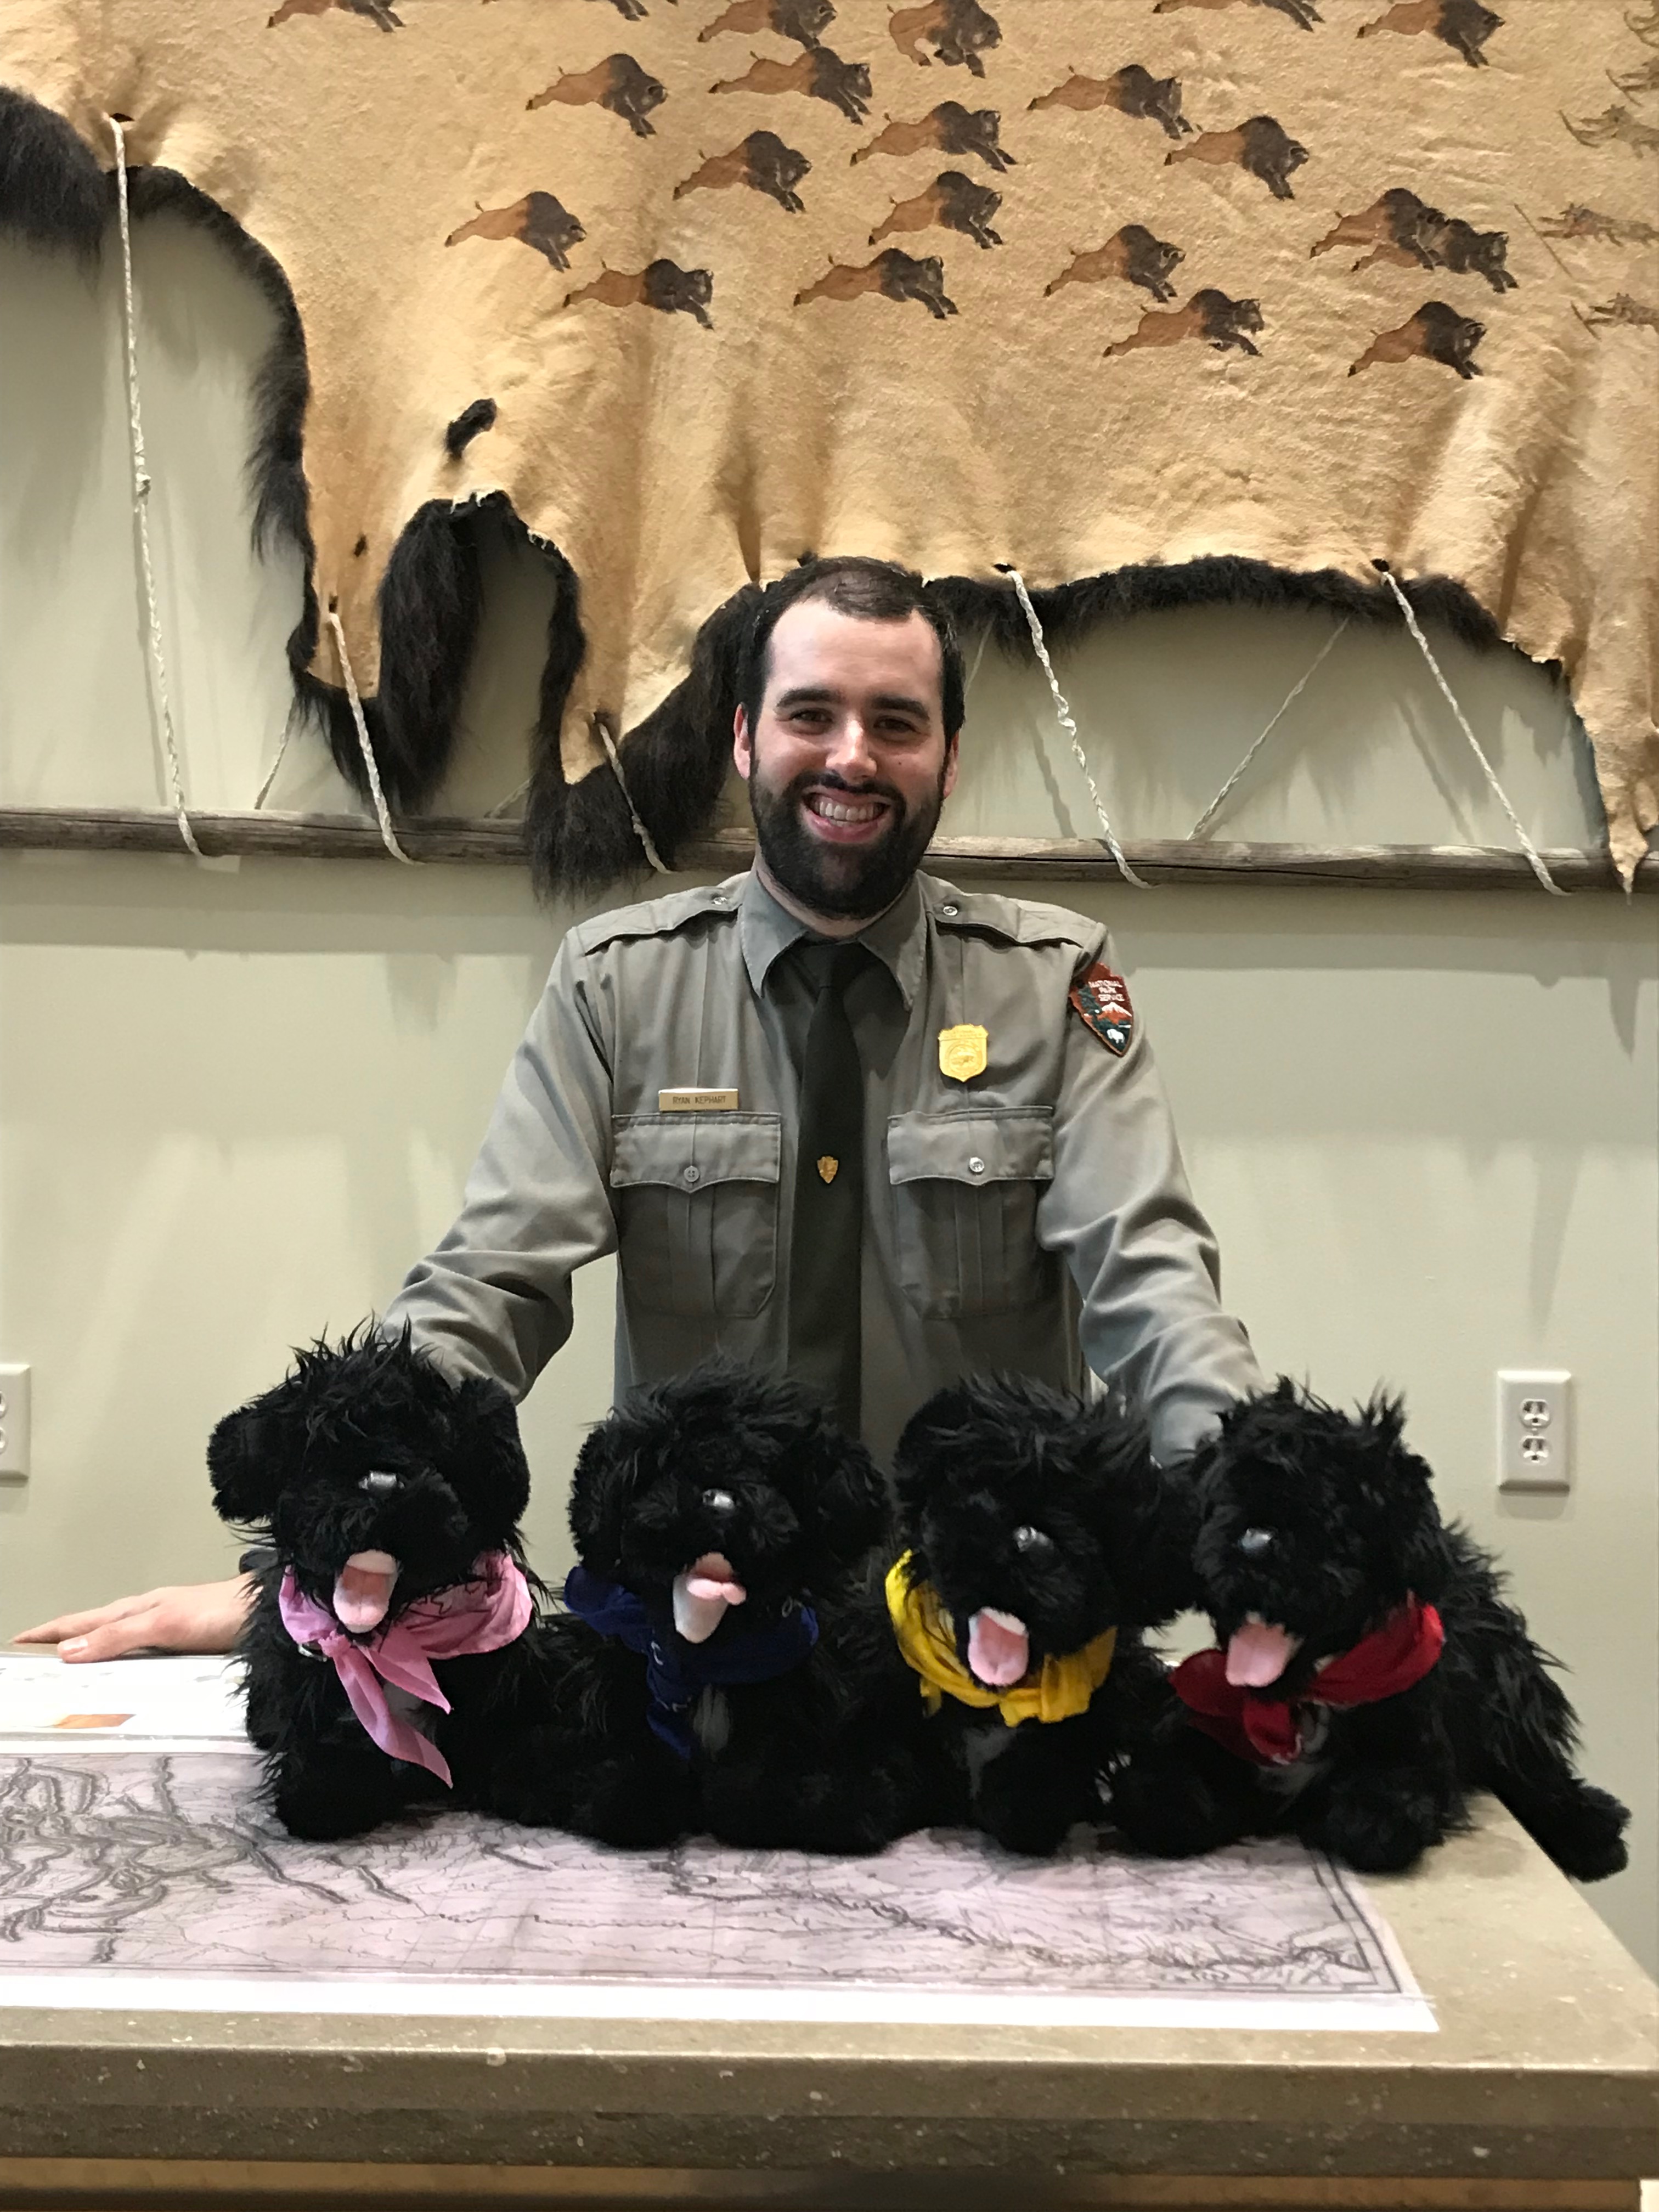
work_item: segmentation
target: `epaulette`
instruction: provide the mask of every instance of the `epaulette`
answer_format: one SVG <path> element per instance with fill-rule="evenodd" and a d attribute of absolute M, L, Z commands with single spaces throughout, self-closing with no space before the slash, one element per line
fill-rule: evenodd
<path fill-rule="evenodd" d="M 572 933 L 580 951 L 588 955 L 621 940 L 671 936 L 704 916 L 735 917 L 739 908 L 743 877 L 735 876 L 720 884 L 678 891 L 597 915 L 577 926 Z"/>
<path fill-rule="evenodd" d="M 923 878 L 924 896 L 936 925 L 943 930 L 964 930 L 1000 937 L 1008 942 L 1023 944 L 1065 943 L 1083 952 L 1097 947 L 1103 933 L 1100 923 L 1062 908 L 992 894 L 965 892 L 936 878 Z"/>

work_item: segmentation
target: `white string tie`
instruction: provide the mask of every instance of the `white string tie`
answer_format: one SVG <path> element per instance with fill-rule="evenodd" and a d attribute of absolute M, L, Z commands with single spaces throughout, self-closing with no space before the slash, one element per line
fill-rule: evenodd
<path fill-rule="evenodd" d="M 332 629 L 339 664 L 370 787 L 382 842 L 392 857 L 408 866 L 420 865 L 401 847 L 393 830 L 347 647 L 344 632 L 336 610 L 331 606 L 323 617 Z"/>
<path fill-rule="evenodd" d="M 492 819 L 504 816 L 515 803 L 530 791 L 532 779 L 526 778 L 504 798 L 488 809 L 486 818 Z"/>
<path fill-rule="evenodd" d="M 964 702 L 971 691 L 991 635 L 991 625 L 988 623 L 981 632 L 972 665 L 968 671 L 963 688 Z"/>
<path fill-rule="evenodd" d="M 1085 778 L 1107 844 L 1125 881 L 1139 888 L 1151 890 L 1151 886 L 1132 869 L 1115 834 L 1082 746 L 1079 732 L 1066 697 L 1061 691 L 1045 642 L 1042 625 L 1020 572 L 1011 563 L 996 564 L 1011 579 L 1026 620 L 1035 650 L 1048 682 L 1058 720 L 1070 741 L 1072 750 Z"/>
<path fill-rule="evenodd" d="M 290 701 L 277 752 L 270 769 L 262 782 L 253 801 L 253 811 L 260 811 L 275 782 L 283 761 L 298 716 L 298 698 Z"/>
<path fill-rule="evenodd" d="M 626 804 L 633 827 L 652 868 L 661 875 L 670 873 L 635 805 L 625 778 L 617 747 L 613 739 L 605 714 L 597 713 L 592 717 L 592 726 L 599 735 Z"/>
<path fill-rule="evenodd" d="M 1495 772 L 1437 663 L 1407 599 L 1389 568 L 1379 564 L 1380 574 L 1401 607 L 1405 620 L 1441 692 L 1475 756 L 1492 789 L 1501 804 L 1535 878 L 1547 892 L 1557 896 L 1569 896 L 1555 881 L 1510 803 Z"/>
<path fill-rule="evenodd" d="M 198 859 L 204 857 L 191 825 L 185 802 L 181 768 L 175 740 L 148 520 L 148 502 L 152 486 L 144 446 L 137 356 L 134 287 L 125 146 L 122 123 L 113 116 L 106 117 L 115 143 L 118 220 L 122 256 L 125 366 L 134 507 L 146 604 L 149 655 L 153 673 L 155 702 L 173 807 L 184 846 Z"/>
<path fill-rule="evenodd" d="M 1202 836 L 1275 728 L 1329 653 L 1352 620 L 1352 615 L 1345 615 L 1260 735 L 1254 741 L 1233 772 L 1188 833 L 1189 840 Z"/>

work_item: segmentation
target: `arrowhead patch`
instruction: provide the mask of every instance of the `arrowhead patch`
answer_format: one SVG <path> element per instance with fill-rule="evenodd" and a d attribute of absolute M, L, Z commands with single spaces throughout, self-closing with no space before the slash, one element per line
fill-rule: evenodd
<path fill-rule="evenodd" d="M 1069 994 L 1069 1001 L 1085 1025 L 1117 1057 L 1126 1054 L 1133 1039 L 1134 1018 L 1127 987 L 1121 976 L 1098 962 L 1077 978 Z"/>

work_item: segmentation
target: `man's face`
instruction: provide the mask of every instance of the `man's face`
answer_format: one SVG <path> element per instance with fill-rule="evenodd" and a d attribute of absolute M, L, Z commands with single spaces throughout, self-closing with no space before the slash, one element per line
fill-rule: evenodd
<path fill-rule="evenodd" d="M 749 787 L 760 853 L 772 877 L 799 905 L 828 916 L 874 917 L 896 898 L 920 863 L 956 778 L 957 747 L 942 726 L 940 647 L 933 629 L 918 611 L 902 622 L 854 618 L 819 600 L 805 600 L 786 610 L 771 635 L 769 680 L 755 729 L 740 706 L 734 723 L 734 760 Z"/>

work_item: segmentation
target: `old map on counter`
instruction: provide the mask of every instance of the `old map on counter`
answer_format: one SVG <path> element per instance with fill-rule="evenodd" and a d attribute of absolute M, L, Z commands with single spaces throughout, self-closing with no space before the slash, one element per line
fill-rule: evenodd
<path fill-rule="evenodd" d="M 867 1859 L 732 1850 L 704 1839 L 635 1854 L 470 1814 L 428 1814 L 331 1845 L 290 1839 L 260 1797 L 260 1766 L 242 1734 L 234 1662 L 162 1657 L 70 1668 L 45 1653 L 0 1655 L 0 2006 L 555 2016 L 813 2020 L 1432 2030 L 1434 2020 L 1382 1919 L 1356 1879 L 1292 1840 L 1249 1843 L 1193 1863 L 1145 1861 L 1083 1838 L 1053 1862 L 1018 1860 L 975 1834 L 934 1830 Z"/>

